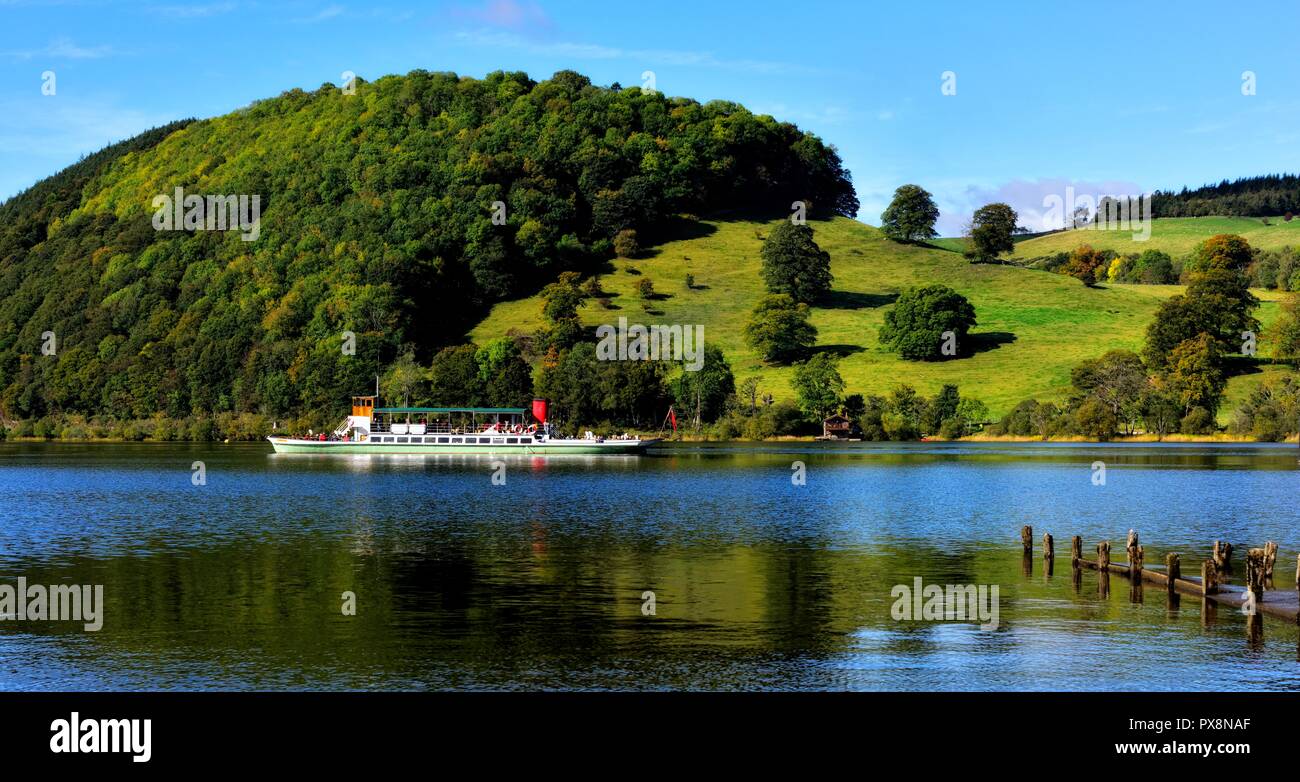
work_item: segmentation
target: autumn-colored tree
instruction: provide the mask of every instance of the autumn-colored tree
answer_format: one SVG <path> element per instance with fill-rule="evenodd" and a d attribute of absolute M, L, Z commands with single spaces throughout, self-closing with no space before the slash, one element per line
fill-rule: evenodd
<path fill-rule="evenodd" d="M 1107 270 L 1107 263 L 1104 255 L 1089 245 L 1085 244 L 1077 247 L 1070 254 L 1066 262 L 1060 269 L 1062 273 L 1082 281 L 1084 285 L 1090 287 L 1098 283 Z"/>
<path fill-rule="evenodd" d="M 1248 242 L 1240 236 L 1233 234 L 1218 234 L 1203 241 L 1195 249 L 1185 265 L 1185 273 L 1200 272 L 1212 270 L 1221 270 L 1244 271 L 1252 261 L 1252 250 Z"/>

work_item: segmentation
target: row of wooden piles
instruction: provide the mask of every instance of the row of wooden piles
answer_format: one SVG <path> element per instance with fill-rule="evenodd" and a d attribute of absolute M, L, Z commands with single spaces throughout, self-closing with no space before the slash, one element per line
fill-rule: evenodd
<path fill-rule="evenodd" d="M 1268 540 L 1262 548 L 1251 548 L 1247 550 L 1244 585 L 1233 584 L 1233 546 L 1227 541 L 1215 540 L 1208 557 L 1200 561 L 1200 576 L 1183 576 L 1180 553 L 1166 553 L 1163 565 L 1147 566 L 1138 533 L 1130 529 L 1125 545 L 1126 563 L 1118 563 L 1111 560 L 1111 542 L 1103 541 L 1095 545 L 1095 559 L 1084 559 L 1082 538 L 1074 535 L 1071 540 L 1071 564 L 1076 583 L 1082 570 L 1089 569 L 1099 572 L 1099 592 L 1108 593 L 1110 574 L 1125 575 L 1139 591 L 1142 583 L 1147 582 L 1163 586 L 1171 599 L 1171 606 L 1176 606 L 1179 593 L 1202 597 L 1207 610 L 1205 616 L 1211 616 L 1213 604 L 1225 604 L 1241 609 L 1249 618 L 1248 627 L 1262 639 L 1262 614 L 1268 614 L 1300 624 L 1300 556 L 1298 556 L 1295 590 L 1274 590 L 1273 575 L 1278 553 L 1278 544 Z M 1025 573 L 1032 572 L 1034 534 L 1032 527 L 1027 525 L 1021 529 Z M 1042 553 L 1045 574 L 1052 575 L 1054 566 L 1054 541 L 1051 533 L 1042 536 Z"/>

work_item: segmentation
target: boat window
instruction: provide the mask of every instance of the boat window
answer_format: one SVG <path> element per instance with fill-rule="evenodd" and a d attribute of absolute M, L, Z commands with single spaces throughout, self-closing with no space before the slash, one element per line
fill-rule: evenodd
<path fill-rule="evenodd" d="M 462 438 L 458 437 L 453 437 L 451 440 L 452 443 L 460 443 L 462 442 Z"/>
<path fill-rule="evenodd" d="M 487 437 L 478 438 L 478 444 L 490 444 L 492 439 Z"/>
<path fill-rule="evenodd" d="M 522 438 L 521 441 L 524 444 L 530 444 L 533 442 L 532 438 Z"/>
<path fill-rule="evenodd" d="M 449 442 L 449 438 L 445 437 L 438 437 L 437 440 L 438 443 L 447 443 Z"/>
<path fill-rule="evenodd" d="M 518 444 L 520 439 L 515 437 L 511 437 L 506 439 L 506 444 Z"/>
<path fill-rule="evenodd" d="M 409 442 L 409 438 L 405 437 L 400 437 L 396 438 L 396 443 L 405 443 Z"/>
<path fill-rule="evenodd" d="M 505 442 L 505 438 L 493 438 L 492 441 L 493 444 L 504 444 Z"/>

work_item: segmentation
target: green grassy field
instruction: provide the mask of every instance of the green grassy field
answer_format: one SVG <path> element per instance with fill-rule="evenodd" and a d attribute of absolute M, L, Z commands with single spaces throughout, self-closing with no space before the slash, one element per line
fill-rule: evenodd
<path fill-rule="evenodd" d="M 1281 217 L 1269 218 L 1266 226 L 1261 218 L 1221 217 L 1166 218 L 1153 221 L 1150 237 L 1145 241 L 1135 241 L 1133 231 L 1089 230 L 1064 231 L 1027 239 L 1017 243 L 1013 258 L 1022 260 L 1071 251 L 1081 244 L 1089 244 L 1099 250 L 1109 249 L 1121 253 L 1139 253 L 1149 249 L 1161 250 L 1176 258 L 1187 256 L 1198 243 L 1215 234 L 1228 233 L 1242 235 L 1254 248 L 1277 249 L 1286 246 L 1300 247 L 1300 218 L 1285 222 Z M 939 242 L 960 242 L 960 240 L 935 240 Z"/>
<path fill-rule="evenodd" d="M 950 250 L 897 244 L 884 238 L 877 229 L 846 218 L 812 222 L 819 245 L 830 253 L 835 280 L 832 300 L 814 310 L 813 321 L 819 330 L 818 348 L 842 353 L 841 371 L 850 392 L 885 393 L 902 381 L 931 396 L 944 383 L 957 383 L 963 394 L 983 399 L 998 416 L 1026 397 L 1060 400 L 1068 393 L 1070 368 L 1115 347 L 1140 350 L 1145 328 L 1161 300 L 1180 291 L 1179 286 L 1119 285 L 1089 288 L 1066 276 L 1002 265 L 971 264 Z M 792 398 L 789 367 L 765 367 L 743 341 L 742 329 L 755 302 L 763 293 L 760 271 L 761 238 L 773 223 L 736 220 L 703 222 L 704 236 L 667 242 L 635 260 L 617 259 L 600 283 L 617 309 L 607 310 L 589 299 L 581 312 L 585 324 L 615 323 L 623 315 L 632 323 L 703 324 L 706 340 L 723 348 L 739 381 L 758 374 L 763 389 L 782 399 Z M 972 334 L 978 349 L 972 357 L 933 363 L 903 361 L 880 345 L 877 332 L 895 295 L 908 286 L 941 281 L 971 299 L 979 321 Z M 498 304 L 469 336 L 478 343 L 513 332 L 532 332 L 540 321 L 540 300 L 535 297 Z M 661 298 L 652 303 L 653 313 L 644 312 L 634 288 L 642 276 L 651 278 Z M 1235 403 L 1263 376 L 1259 374 L 1233 379 L 1228 395 Z M 1278 293 L 1256 291 L 1266 302 L 1258 314 L 1266 326 L 1276 317 Z M 685 274 L 694 274 L 697 289 L 686 289 Z M 1222 417 L 1226 420 L 1232 409 L 1225 405 Z"/>

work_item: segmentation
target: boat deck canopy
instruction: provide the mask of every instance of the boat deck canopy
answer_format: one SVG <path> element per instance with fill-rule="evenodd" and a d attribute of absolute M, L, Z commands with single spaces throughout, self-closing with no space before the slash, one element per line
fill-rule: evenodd
<path fill-rule="evenodd" d="M 375 408 L 373 412 L 386 414 L 401 413 L 417 413 L 421 414 L 432 413 L 463 413 L 486 414 L 508 414 L 521 415 L 526 412 L 525 408 L 485 408 L 463 407 L 397 407 L 393 408 Z"/>

